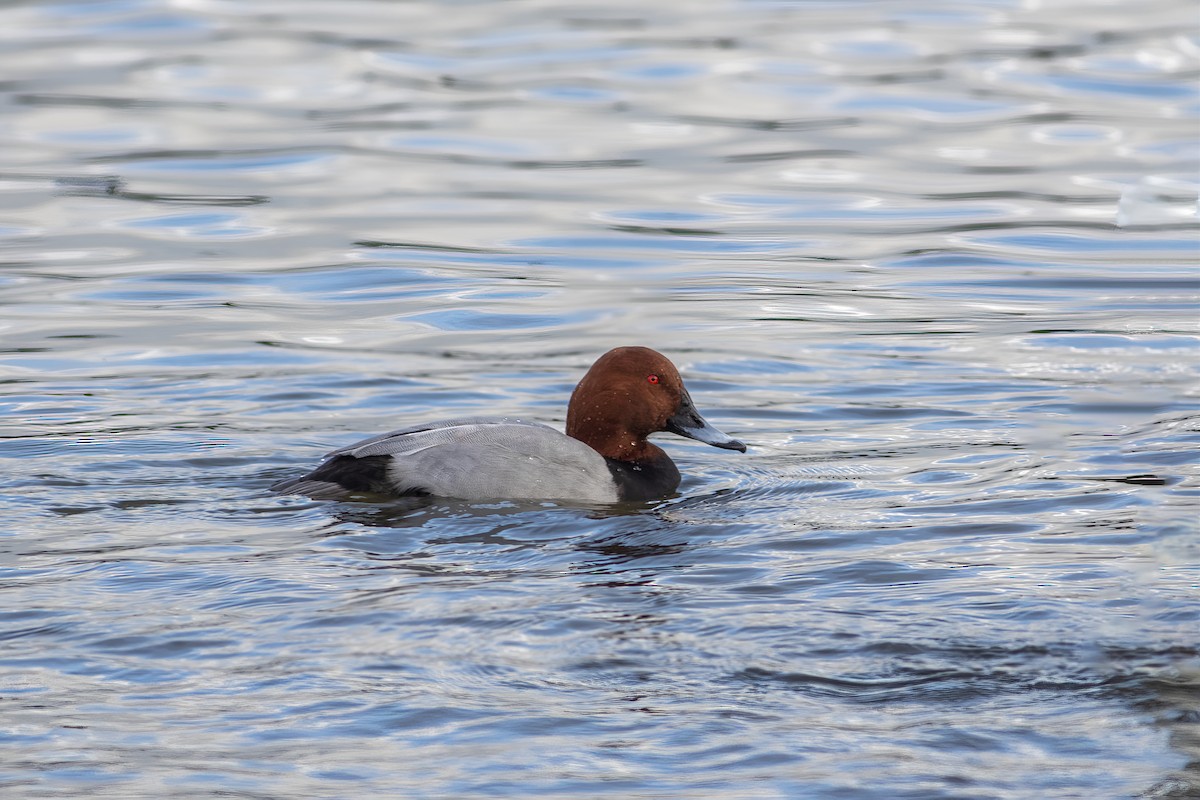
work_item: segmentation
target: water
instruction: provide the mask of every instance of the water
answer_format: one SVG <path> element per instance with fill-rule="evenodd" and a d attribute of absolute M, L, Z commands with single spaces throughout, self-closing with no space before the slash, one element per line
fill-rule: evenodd
<path fill-rule="evenodd" d="M 1200 36 L 1191 2 L 693 2 L 319 3 L 117 0 L 91 3 L 13 2 L 0 9 L 0 347 L 0 508 L 0 787 L 5 797 L 1103 798 L 1200 796 L 1200 289 L 1197 196 Z M 266 487 L 359 436 L 441 416 L 518 414 L 561 425 L 570 389 L 597 355 L 617 344 L 650 344 L 674 358 L 707 418 L 752 446 L 745 456 L 662 436 L 686 476 L 679 497 L 630 509 L 506 503 L 332 504 L 272 495 Z"/>

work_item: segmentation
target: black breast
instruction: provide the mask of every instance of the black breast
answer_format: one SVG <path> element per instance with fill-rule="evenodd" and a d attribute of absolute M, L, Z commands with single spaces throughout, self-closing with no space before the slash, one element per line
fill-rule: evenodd
<path fill-rule="evenodd" d="M 623 501 L 643 501 L 663 498 L 671 494 L 678 488 L 681 478 L 678 468 L 666 454 L 662 453 L 660 457 L 646 461 L 634 462 L 622 461 L 605 458 L 607 464 L 617 486 L 618 498 Z"/>

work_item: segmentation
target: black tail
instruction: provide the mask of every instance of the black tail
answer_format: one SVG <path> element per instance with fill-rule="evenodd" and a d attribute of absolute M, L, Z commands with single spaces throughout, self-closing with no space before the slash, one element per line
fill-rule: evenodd
<path fill-rule="evenodd" d="M 387 464 L 392 456 L 380 455 L 359 458 L 347 455 L 339 455 L 327 461 L 311 472 L 301 477 L 281 481 L 271 486 L 271 490 L 285 494 L 300 494 L 319 499 L 342 499 L 353 494 L 369 493 L 376 494 L 396 494 L 396 488 L 388 481 Z"/>

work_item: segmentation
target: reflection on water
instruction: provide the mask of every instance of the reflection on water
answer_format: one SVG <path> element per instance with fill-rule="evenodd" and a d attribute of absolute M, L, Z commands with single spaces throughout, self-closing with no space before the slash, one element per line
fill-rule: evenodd
<path fill-rule="evenodd" d="M 402 796 L 1006 798 L 1190 797 L 1200 793 L 1198 688 L 1200 450 L 1197 88 L 1200 37 L 1189 2 L 687 2 L 658 7 L 546 3 L 33 2 L 0 8 L 3 167 L 0 171 L 0 496 L 0 782 L 6 796 Z M 617 344 L 655 345 L 676 361 L 713 423 L 752 446 L 734 459 L 676 437 L 661 437 L 685 473 L 679 497 L 618 508 L 419 500 L 374 506 L 272 496 L 266 487 L 357 436 L 443 416 L 520 414 L 561 426 L 571 388 L 596 355 Z"/>

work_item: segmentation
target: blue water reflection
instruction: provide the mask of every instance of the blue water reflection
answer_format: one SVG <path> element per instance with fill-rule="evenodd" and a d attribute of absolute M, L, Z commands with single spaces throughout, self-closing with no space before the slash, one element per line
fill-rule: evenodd
<path fill-rule="evenodd" d="M 330 797 L 1054 799 L 1197 796 L 1196 707 L 1200 477 L 1197 68 L 1194 4 L 957 2 L 491 3 L 17 2 L 0 5 L 0 139 L 0 787 L 4 797 Z M 679 495 L 632 506 L 421 498 L 331 504 L 268 490 L 364 435 L 442 418 L 511 414 L 563 428 L 572 389 L 597 354 L 622 343 L 657 346 L 675 361 L 706 418 L 750 445 L 742 455 L 666 434 L 654 437 L 684 473 Z"/>

